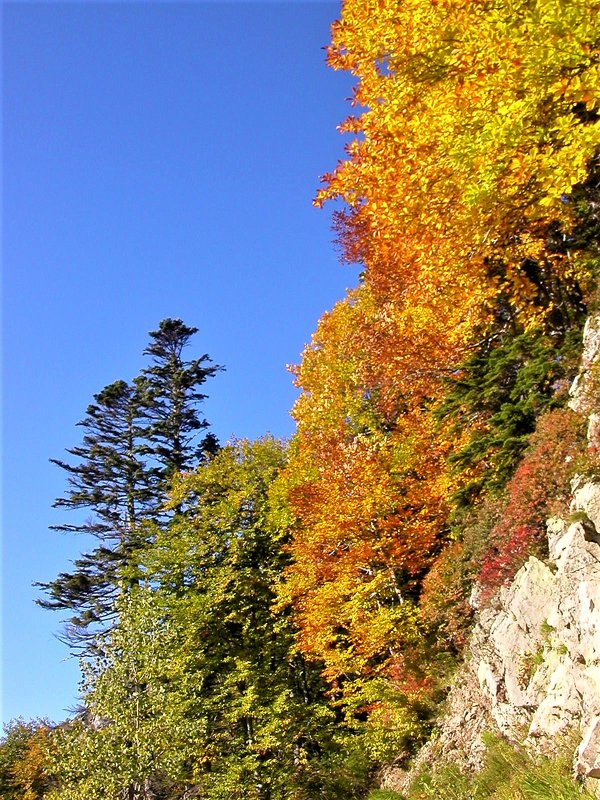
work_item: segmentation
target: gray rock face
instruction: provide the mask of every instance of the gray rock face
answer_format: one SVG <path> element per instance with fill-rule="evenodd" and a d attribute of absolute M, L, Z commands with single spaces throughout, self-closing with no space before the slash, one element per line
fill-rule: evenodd
<path fill-rule="evenodd" d="M 558 744 L 576 746 L 575 771 L 582 777 L 600 777 L 600 544 L 590 540 L 591 519 L 569 523 L 558 519 L 549 521 L 548 534 L 551 558 L 547 564 L 531 557 L 519 571 L 510 586 L 501 590 L 497 607 L 482 611 L 472 633 L 468 659 L 457 678 L 448 700 L 448 710 L 434 746 L 443 757 L 461 761 L 467 769 L 480 769 L 482 753 L 481 734 L 485 729 L 494 730 L 539 752 L 552 753 Z M 575 495 L 573 510 L 592 514 L 600 505 L 600 484 L 583 484 Z"/>
<path fill-rule="evenodd" d="M 584 329 L 583 338 L 583 347 L 580 370 L 569 391 L 570 396 L 569 407 L 576 412 L 588 417 L 588 440 L 591 445 L 596 447 L 600 446 L 600 415 L 598 411 L 598 388 L 599 384 L 598 367 L 600 352 L 600 315 L 587 318 Z"/>
<path fill-rule="evenodd" d="M 600 750 L 600 718 L 596 717 L 589 727 L 586 735 L 581 742 L 576 755 L 576 761 L 578 774 L 595 778 L 600 778 L 600 764 L 598 758 L 598 753 Z"/>
<path fill-rule="evenodd" d="M 574 771 L 600 798 L 600 781 L 587 779 L 600 778 L 600 476 L 598 481 L 580 478 L 574 482 L 570 518 L 548 520 L 547 530 L 550 559 L 545 563 L 530 557 L 507 588 L 501 590 L 494 608 L 479 609 L 464 665 L 459 672 L 447 701 L 447 712 L 434 739 L 417 760 L 422 763 L 432 758 L 457 761 L 468 769 L 479 770 L 484 749 L 481 743 L 482 730 L 494 730 L 539 752 L 552 753 L 558 747 L 571 747 L 574 754 Z M 588 442 L 596 447 L 600 441 L 600 417 L 596 412 L 598 398 L 593 396 L 593 369 L 600 356 L 600 316 L 586 323 L 581 373 L 571 389 L 570 408 L 589 417 Z M 477 608 L 477 589 L 473 593 L 473 606 Z"/>
<path fill-rule="evenodd" d="M 583 346 L 580 371 L 569 391 L 571 398 L 568 406 L 573 410 L 587 416 L 594 413 L 593 400 L 590 396 L 591 373 L 598 360 L 600 349 L 600 316 L 591 316 L 586 321 L 583 334 Z"/>

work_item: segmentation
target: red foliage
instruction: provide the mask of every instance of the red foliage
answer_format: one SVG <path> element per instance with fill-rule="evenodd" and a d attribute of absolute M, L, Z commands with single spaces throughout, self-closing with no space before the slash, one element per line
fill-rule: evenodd
<path fill-rule="evenodd" d="M 569 410 L 556 409 L 540 417 L 535 433 L 531 437 L 530 447 L 507 487 L 508 500 L 501 518 L 490 534 L 490 546 L 484 557 L 478 577 L 482 599 L 489 599 L 496 589 L 510 581 L 530 555 L 542 557 L 546 554 L 545 524 L 548 517 L 565 510 L 568 505 L 570 490 L 570 482 L 574 473 L 575 456 L 584 449 L 584 432 L 581 418 Z"/>

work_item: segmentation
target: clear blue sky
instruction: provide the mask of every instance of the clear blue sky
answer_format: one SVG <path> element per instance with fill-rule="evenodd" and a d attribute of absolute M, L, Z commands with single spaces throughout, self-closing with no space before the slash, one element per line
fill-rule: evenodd
<path fill-rule="evenodd" d="M 3 367 L 3 720 L 18 716 L 63 719 L 77 698 L 78 664 L 55 638 L 61 617 L 34 606 L 33 580 L 52 580 L 82 550 L 82 541 L 46 530 L 66 517 L 50 507 L 65 490 L 65 474 L 47 461 L 81 440 L 76 425 L 95 392 L 116 379 L 131 379 L 142 367 L 147 335 L 165 317 L 178 317 L 200 329 L 189 357 L 206 352 L 227 369 L 207 386 L 206 415 L 222 442 L 231 436 L 290 435 L 294 426 L 288 414 L 296 394 L 285 364 L 296 363 L 320 316 L 356 282 L 356 271 L 340 265 L 332 241 L 330 211 L 317 211 L 310 205 L 320 179 L 343 155 L 343 139 L 334 128 L 349 112 L 350 78 L 325 67 L 323 50 L 340 7 L 335 3 L 5 3 L 3 7 Z"/>

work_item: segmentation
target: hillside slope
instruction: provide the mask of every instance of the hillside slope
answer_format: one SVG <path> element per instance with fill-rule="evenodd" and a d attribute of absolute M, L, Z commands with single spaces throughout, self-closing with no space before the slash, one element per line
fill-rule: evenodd
<path fill-rule="evenodd" d="M 568 752 L 573 758 L 573 775 L 584 782 L 587 790 L 600 797 L 600 718 L 600 484 L 596 475 L 582 475 L 575 479 L 569 516 L 551 519 L 547 522 L 548 560 L 530 557 L 509 585 L 501 589 L 494 601 L 478 609 L 464 664 L 457 673 L 434 738 L 419 753 L 409 774 L 390 768 L 382 784 L 388 789 L 403 790 L 425 764 L 454 763 L 467 772 L 481 771 L 485 760 L 485 733 L 492 732 L 524 746 L 533 753 L 551 756 Z M 600 357 L 600 317 L 590 317 L 585 326 L 582 368 L 571 389 L 570 408 L 589 417 L 588 446 L 593 453 L 600 443 L 594 386 L 595 367 Z M 478 606 L 477 590 L 473 590 L 471 604 Z"/>

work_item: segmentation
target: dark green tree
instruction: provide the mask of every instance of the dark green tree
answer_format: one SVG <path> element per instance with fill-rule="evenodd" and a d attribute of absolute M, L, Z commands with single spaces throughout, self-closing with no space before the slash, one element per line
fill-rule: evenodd
<path fill-rule="evenodd" d="M 148 466 L 145 458 L 149 447 L 145 440 L 147 427 L 141 395 L 136 388 L 119 379 L 94 396 L 95 403 L 88 406 L 84 419 L 77 424 L 85 429 L 82 444 L 66 451 L 79 460 L 74 465 L 58 459 L 49 460 L 68 473 L 68 490 L 66 496 L 55 500 L 54 508 L 81 509 L 93 509 L 94 517 L 79 523 L 63 524 L 52 526 L 54 530 L 89 533 L 101 540 L 124 541 L 136 526 L 140 518 L 156 500 L 153 494 Z"/>
<path fill-rule="evenodd" d="M 462 366 L 458 374 L 448 380 L 448 393 L 438 412 L 439 418 L 451 423 L 456 432 L 464 428 L 472 432 L 464 447 L 450 456 L 449 462 L 455 472 L 469 471 L 471 478 L 454 498 L 459 507 L 468 507 L 482 491 L 498 492 L 506 485 L 526 448 L 539 414 L 565 404 L 567 387 L 576 373 L 580 346 L 580 328 L 574 323 L 572 328 L 564 333 L 534 329 L 526 331 L 511 327 L 497 328 Z"/>
<path fill-rule="evenodd" d="M 146 429 L 140 395 L 135 387 L 119 379 L 94 396 L 95 403 L 89 405 L 84 418 L 79 424 L 85 431 L 81 444 L 66 451 L 78 460 L 72 464 L 56 458 L 50 461 L 68 473 L 68 488 L 65 496 L 57 499 L 53 507 L 89 513 L 78 521 L 51 526 L 54 530 L 88 534 L 99 540 L 101 544 L 75 561 L 73 571 L 60 573 L 52 582 L 35 584 L 45 591 L 48 597 L 37 602 L 43 607 L 50 609 L 67 609 L 76 611 L 66 630 L 66 639 L 74 644 L 89 643 L 102 626 L 112 621 L 115 615 L 114 604 L 121 587 L 120 573 L 125 565 L 130 563 L 139 547 L 138 522 L 158 503 L 152 488 L 151 472 L 145 458 L 148 447 L 144 439 Z"/>
<path fill-rule="evenodd" d="M 215 436 L 207 433 L 198 444 L 195 440 L 208 425 L 198 410 L 205 396 L 198 388 L 221 368 L 204 366 L 209 360 L 207 355 L 189 362 L 183 361 L 182 352 L 197 329 L 185 326 L 181 320 L 166 319 L 160 323 L 159 330 L 151 333 L 151 343 L 145 352 L 152 356 L 153 364 L 130 384 L 120 380 L 109 385 L 96 395 L 79 425 L 85 430 L 81 444 L 66 451 L 75 461 L 50 460 L 68 474 L 68 486 L 65 495 L 55 500 L 54 507 L 79 513 L 79 519 L 52 526 L 55 530 L 88 534 L 100 541 L 98 546 L 84 553 L 73 564 L 74 570 L 60 573 L 52 582 L 35 584 L 44 590 L 47 597 L 38 601 L 43 608 L 75 611 L 67 627 L 65 639 L 74 646 L 91 647 L 98 632 L 112 625 L 117 616 L 116 598 L 139 580 L 139 554 L 147 544 L 147 534 L 140 522 L 150 519 L 164 519 L 163 508 L 166 501 L 171 477 L 176 471 L 191 469 L 217 447 Z"/>
<path fill-rule="evenodd" d="M 213 433 L 203 434 L 208 427 L 208 423 L 199 413 L 199 406 L 206 397 L 201 388 L 207 379 L 223 368 L 213 364 L 207 354 L 192 360 L 184 360 L 184 351 L 197 328 L 187 326 L 179 319 L 169 319 L 162 320 L 157 331 L 150 332 L 151 342 L 143 353 L 151 358 L 151 365 L 143 370 L 136 383 L 143 398 L 148 428 L 147 432 L 148 454 L 155 463 L 155 474 L 159 486 L 164 490 L 173 474 L 191 471 L 219 448 Z"/>

